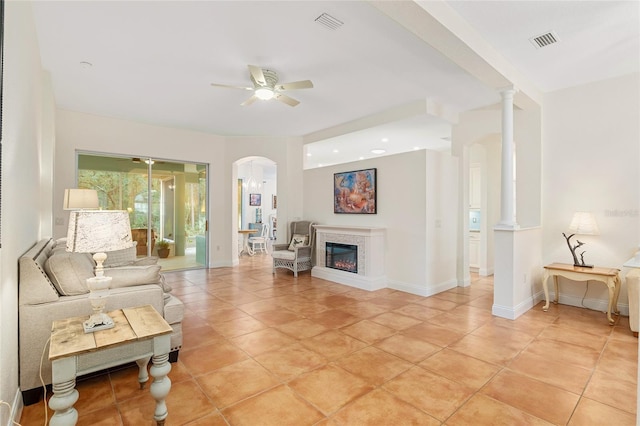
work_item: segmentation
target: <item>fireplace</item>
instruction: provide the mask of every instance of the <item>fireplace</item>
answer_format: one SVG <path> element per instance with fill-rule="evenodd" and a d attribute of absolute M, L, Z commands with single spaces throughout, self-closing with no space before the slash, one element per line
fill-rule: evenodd
<path fill-rule="evenodd" d="M 385 260 L 384 253 L 385 228 L 335 225 L 315 225 L 316 233 L 316 264 L 312 269 L 312 276 L 361 289 L 373 291 L 387 287 L 387 281 L 384 271 Z M 338 265 L 336 265 L 334 260 L 338 260 Z"/>
<path fill-rule="evenodd" d="M 326 258 L 325 263 L 326 267 L 353 273 L 358 273 L 358 245 L 345 244 L 330 242 L 326 242 Z"/>

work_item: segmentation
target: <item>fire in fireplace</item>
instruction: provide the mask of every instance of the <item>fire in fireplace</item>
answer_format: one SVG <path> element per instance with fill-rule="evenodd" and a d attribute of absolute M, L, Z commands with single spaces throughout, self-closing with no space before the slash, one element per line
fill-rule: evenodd
<path fill-rule="evenodd" d="M 357 260 L 357 245 L 342 244 L 338 243 L 326 242 L 326 267 L 354 273 L 358 273 Z"/>

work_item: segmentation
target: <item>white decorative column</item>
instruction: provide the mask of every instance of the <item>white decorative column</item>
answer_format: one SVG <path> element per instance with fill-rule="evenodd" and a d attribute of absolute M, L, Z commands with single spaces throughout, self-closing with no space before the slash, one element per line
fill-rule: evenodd
<path fill-rule="evenodd" d="M 502 152 L 501 193 L 501 219 L 496 228 L 505 229 L 518 229 L 518 225 L 516 220 L 515 203 L 514 158 L 514 146 L 513 142 L 514 126 L 513 100 L 516 89 L 512 87 L 508 87 L 500 92 L 502 99 Z"/>

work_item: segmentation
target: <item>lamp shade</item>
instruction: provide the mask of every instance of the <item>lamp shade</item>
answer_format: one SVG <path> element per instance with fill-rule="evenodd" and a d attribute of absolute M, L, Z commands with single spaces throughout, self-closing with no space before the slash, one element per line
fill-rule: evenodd
<path fill-rule="evenodd" d="M 65 210 L 96 209 L 99 208 L 98 194 L 96 190 L 72 188 L 73 189 L 65 189 L 64 195 L 63 208 Z"/>
<path fill-rule="evenodd" d="M 67 237 L 67 246 L 66 250 L 70 252 L 81 252 L 90 253 L 114 251 L 128 248 L 133 246 L 129 217 L 128 212 L 119 210 L 82 210 L 71 212 Z"/>
<path fill-rule="evenodd" d="M 576 234 L 587 235 L 599 235 L 599 231 L 594 215 L 590 212 L 575 212 L 569 227 L 569 232 Z"/>

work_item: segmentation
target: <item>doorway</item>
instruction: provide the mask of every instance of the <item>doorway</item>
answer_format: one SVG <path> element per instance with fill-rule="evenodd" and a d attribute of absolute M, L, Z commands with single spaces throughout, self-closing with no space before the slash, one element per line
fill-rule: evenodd
<path fill-rule="evenodd" d="M 97 190 L 101 208 L 112 210 L 125 210 L 129 212 L 133 238 L 137 243 L 136 250 L 139 257 L 157 255 L 156 244 L 161 241 L 169 246 L 169 256 L 158 260 L 164 270 L 173 270 L 205 268 L 209 265 L 207 261 L 208 235 L 208 164 L 191 163 L 147 157 L 117 156 L 83 152 L 77 154 L 77 187 Z"/>

